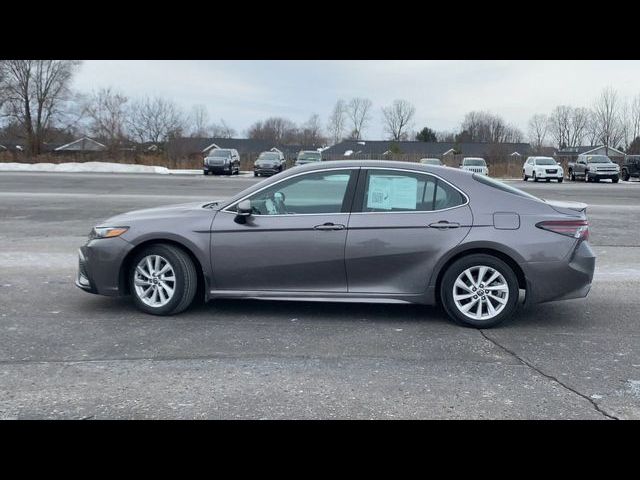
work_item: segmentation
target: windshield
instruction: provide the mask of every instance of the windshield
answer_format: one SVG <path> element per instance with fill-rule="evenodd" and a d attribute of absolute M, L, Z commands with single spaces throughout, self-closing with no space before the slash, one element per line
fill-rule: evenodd
<path fill-rule="evenodd" d="M 276 153 L 269 152 L 265 153 L 261 153 L 258 158 L 258 160 L 268 160 L 272 161 L 277 160 L 279 159 L 279 155 Z"/>
<path fill-rule="evenodd" d="M 556 161 L 550 158 L 542 158 L 540 159 L 536 159 L 535 162 L 536 165 L 556 165 Z"/>
<path fill-rule="evenodd" d="M 479 175 L 475 173 L 471 176 L 477 181 L 484 184 L 497 189 L 513 194 L 526 198 L 533 199 L 533 200 L 542 201 L 542 200 L 519 189 L 511 186 L 507 184 L 483 175 Z"/>
<path fill-rule="evenodd" d="M 231 151 L 230 150 L 218 149 L 212 151 L 209 156 L 214 157 L 229 157 L 231 153 Z"/>
<path fill-rule="evenodd" d="M 321 159 L 321 154 L 318 152 L 300 152 L 298 156 L 298 160 L 307 160 L 320 161 Z"/>
<path fill-rule="evenodd" d="M 486 166 L 485 160 L 481 159 L 464 159 L 463 161 L 463 165 L 468 166 Z"/>
<path fill-rule="evenodd" d="M 587 157 L 587 163 L 612 163 L 610 159 L 606 156 L 602 155 L 597 155 L 599 156 L 593 156 Z"/>

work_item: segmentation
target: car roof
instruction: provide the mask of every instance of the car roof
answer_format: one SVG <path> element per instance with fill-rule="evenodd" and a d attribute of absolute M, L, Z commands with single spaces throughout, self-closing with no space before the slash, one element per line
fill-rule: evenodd
<path fill-rule="evenodd" d="M 414 171 L 433 174 L 455 184 L 458 179 L 463 179 L 468 180 L 473 174 L 465 170 L 449 168 L 445 166 L 423 164 L 415 162 L 408 162 L 384 160 L 335 160 L 331 161 L 313 162 L 287 169 L 283 172 L 251 186 L 230 198 L 220 202 L 220 207 L 223 208 L 233 203 L 244 196 L 278 181 L 283 180 L 287 177 L 309 172 L 335 169 L 364 168 L 384 168 Z M 459 190 L 460 186 L 456 185 Z"/>

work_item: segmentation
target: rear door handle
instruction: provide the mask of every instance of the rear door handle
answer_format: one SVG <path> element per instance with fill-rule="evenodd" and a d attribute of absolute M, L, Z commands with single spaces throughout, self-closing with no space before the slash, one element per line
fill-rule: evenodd
<path fill-rule="evenodd" d="M 460 224 L 455 222 L 441 221 L 438 222 L 429 224 L 429 227 L 443 230 L 448 229 L 455 228 L 459 228 Z"/>
<path fill-rule="evenodd" d="M 323 224 L 314 226 L 313 228 L 317 230 L 329 231 L 332 230 L 341 230 L 345 228 L 345 225 L 327 222 Z"/>

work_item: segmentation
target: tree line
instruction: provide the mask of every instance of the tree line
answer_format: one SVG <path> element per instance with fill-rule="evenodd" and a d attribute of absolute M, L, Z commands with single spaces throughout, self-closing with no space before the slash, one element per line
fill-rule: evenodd
<path fill-rule="evenodd" d="M 590 107 L 577 107 L 569 105 L 558 105 L 548 114 L 534 114 L 528 122 L 529 140 L 533 148 L 538 151 L 545 146 L 551 146 L 563 149 L 586 145 L 592 146 L 603 145 L 608 152 L 608 148 L 615 148 L 630 154 L 640 154 L 640 94 L 630 98 L 622 98 L 613 87 L 605 87 L 593 101 Z"/>
<path fill-rule="evenodd" d="M 82 62 L 69 60 L 0 60 L 0 112 L 4 121 L 1 134 L 5 137 L 24 138 L 29 152 L 34 155 L 41 153 L 44 143 L 77 138 L 86 134 L 107 143 L 108 147 L 115 148 L 130 140 L 160 144 L 178 136 L 233 138 L 239 133 L 223 120 L 211 121 L 205 105 L 195 105 L 187 112 L 171 100 L 161 97 L 132 98 L 112 88 L 103 88 L 88 94 L 72 91 L 71 82 Z M 536 151 L 548 145 L 563 148 L 600 144 L 640 154 L 640 94 L 631 99 L 622 99 L 612 87 L 603 90 L 590 107 L 557 106 L 549 114 L 535 114 L 529 119 L 527 136 L 499 115 L 485 111 L 473 111 L 465 114 L 457 131 L 436 131 L 427 126 L 415 131 L 416 107 L 406 100 L 398 99 L 378 110 L 387 139 L 396 141 L 407 140 L 454 142 L 518 143 L 528 140 Z M 337 99 L 324 125 L 318 113 L 311 114 L 308 120 L 299 124 L 286 118 L 276 116 L 254 122 L 244 133 L 246 137 L 270 141 L 276 144 L 324 145 L 337 143 L 345 139 L 362 140 L 373 122 L 375 114 L 373 103 L 369 98 L 356 97 L 349 99 Z"/>

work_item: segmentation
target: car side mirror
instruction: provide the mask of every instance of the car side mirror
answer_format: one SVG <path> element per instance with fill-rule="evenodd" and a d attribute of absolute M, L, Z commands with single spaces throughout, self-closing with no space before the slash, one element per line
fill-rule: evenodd
<path fill-rule="evenodd" d="M 237 208 L 235 222 L 242 224 L 246 223 L 246 219 L 252 215 L 252 208 L 250 200 L 244 200 L 239 202 Z"/>

